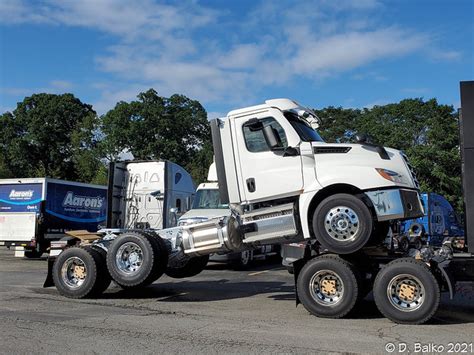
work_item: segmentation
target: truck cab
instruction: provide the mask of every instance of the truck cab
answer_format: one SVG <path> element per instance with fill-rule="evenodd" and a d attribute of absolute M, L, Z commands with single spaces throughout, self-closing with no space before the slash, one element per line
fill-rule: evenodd
<path fill-rule="evenodd" d="M 247 221 L 249 225 L 246 229 L 251 234 L 243 236 L 250 242 L 265 240 L 281 242 L 282 238 L 293 241 L 316 238 L 324 249 L 341 254 L 353 253 L 371 241 L 375 241 L 386 233 L 389 221 L 408 219 L 423 216 L 423 210 L 418 191 L 418 182 L 405 154 L 399 150 L 377 146 L 362 139 L 356 144 L 325 143 L 318 133 L 319 119 L 313 111 L 289 99 L 266 100 L 264 104 L 232 111 L 223 119 L 212 120 L 211 125 L 221 201 L 240 213 L 251 210 L 253 215 Z M 254 219 L 261 220 L 258 211 L 263 208 L 272 208 L 269 212 L 272 217 L 281 216 L 272 221 L 274 229 L 265 236 L 258 232 L 259 237 L 253 239 L 251 230 L 262 230 L 263 225 L 258 226 Z"/>

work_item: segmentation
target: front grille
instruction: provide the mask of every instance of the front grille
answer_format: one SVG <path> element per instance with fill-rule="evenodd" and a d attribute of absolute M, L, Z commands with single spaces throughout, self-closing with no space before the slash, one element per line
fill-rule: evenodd
<path fill-rule="evenodd" d="M 401 155 L 403 158 L 412 176 L 413 181 L 416 188 L 419 189 L 419 182 L 416 175 L 415 170 L 411 164 L 409 162 L 408 158 L 405 153 L 401 152 Z"/>

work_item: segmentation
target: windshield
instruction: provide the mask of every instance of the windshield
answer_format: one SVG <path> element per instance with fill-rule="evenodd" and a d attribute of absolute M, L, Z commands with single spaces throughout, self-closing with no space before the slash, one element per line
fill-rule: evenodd
<path fill-rule="evenodd" d="M 285 116 L 296 131 L 302 140 L 302 141 L 309 142 L 316 141 L 321 142 L 325 142 L 320 136 L 307 122 L 300 118 L 295 114 L 291 112 L 285 112 L 284 114 Z"/>
<path fill-rule="evenodd" d="M 225 209 L 229 208 L 229 204 L 221 204 L 219 194 L 219 189 L 202 189 L 197 191 L 193 201 L 192 209 Z"/>

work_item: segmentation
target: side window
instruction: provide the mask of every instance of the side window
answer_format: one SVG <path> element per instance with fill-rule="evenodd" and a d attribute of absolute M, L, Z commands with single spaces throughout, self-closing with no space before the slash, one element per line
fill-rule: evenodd
<path fill-rule="evenodd" d="M 261 129 L 256 130 L 252 129 L 250 125 L 244 124 L 243 126 L 243 130 L 245 142 L 248 151 L 253 152 L 260 152 L 269 151 L 265 138 Z M 284 131 L 280 124 L 273 118 L 267 117 L 259 120 L 263 125 L 263 127 L 267 126 L 271 126 L 276 133 L 279 138 L 280 143 L 282 148 L 288 147 L 286 135 Z"/>

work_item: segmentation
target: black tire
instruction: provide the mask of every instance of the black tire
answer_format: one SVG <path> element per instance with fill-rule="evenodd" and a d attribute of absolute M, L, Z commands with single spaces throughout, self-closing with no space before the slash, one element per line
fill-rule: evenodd
<path fill-rule="evenodd" d="M 244 270 L 248 268 L 251 264 L 253 259 L 253 251 L 250 250 L 246 250 L 241 252 L 239 258 L 235 260 L 232 264 L 233 268 L 237 270 Z"/>
<path fill-rule="evenodd" d="M 42 256 L 43 252 L 44 251 L 38 251 L 35 249 L 28 249 L 24 251 L 24 256 L 29 259 L 40 258 Z"/>
<path fill-rule="evenodd" d="M 94 294 L 97 295 L 101 294 L 107 290 L 111 283 L 112 279 L 109 273 L 107 268 L 106 261 L 107 252 L 103 249 L 97 246 L 84 246 L 85 249 L 91 249 L 101 257 L 96 260 L 98 268 L 101 272 L 100 271 L 101 276 L 97 280 L 98 285 L 95 287 L 97 288 Z"/>
<path fill-rule="evenodd" d="M 154 242 L 151 236 L 144 233 L 134 232 L 128 232 L 114 239 L 107 253 L 107 267 L 112 278 L 118 285 L 124 288 L 139 287 L 145 286 L 150 284 L 160 277 L 163 273 L 165 268 L 163 258 L 163 252 L 160 248 L 159 242 Z M 121 250 L 122 247 L 126 248 L 128 247 L 137 249 L 142 259 L 139 267 L 135 270 L 131 269 L 127 269 L 125 263 L 120 266 L 117 262 L 116 257 L 118 253 L 122 253 L 123 257 L 127 255 L 127 251 Z M 125 259 L 120 259 L 125 262 Z"/>
<path fill-rule="evenodd" d="M 105 284 L 110 284 L 110 279 L 103 259 L 99 252 L 92 248 L 76 247 L 71 247 L 60 253 L 53 265 L 53 279 L 56 287 L 61 295 L 71 298 L 84 298 L 96 296 L 102 292 Z M 81 268 L 81 276 L 75 277 L 74 263 Z M 74 287 L 74 285 L 79 279 L 83 282 Z M 71 262 L 70 270 L 64 270 L 70 262 Z"/>
<path fill-rule="evenodd" d="M 147 239 L 153 244 L 155 250 L 159 255 L 158 264 L 155 271 L 155 280 L 162 276 L 168 264 L 168 260 L 169 256 L 168 248 L 166 244 L 162 238 L 156 233 L 147 231 L 146 234 Z"/>
<path fill-rule="evenodd" d="M 353 253 L 365 246 L 371 237 L 373 229 L 373 222 L 371 213 L 368 207 L 358 198 L 349 194 L 337 194 L 328 197 L 321 202 L 316 209 L 313 215 L 312 225 L 316 238 L 323 247 L 329 251 L 338 254 L 346 254 Z M 340 219 L 342 226 L 336 225 Z M 335 225 L 338 229 L 333 229 Z"/>
<path fill-rule="evenodd" d="M 165 272 L 169 277 L 176 278 L 182 278 L 191 277 L 196 275 L 202 272 L 207 265 L 209 259 L 209 255 L 202 256 L 194 257 L 190 258 L 183 266 L 179 267 L 168 267 Z"/>
<path fill-rule="evenodd" d="M 324 255 L 313 259 L 307 262 L 302 269 L 298 276 L 297 283 L 297 290 L 299 299 L 306 309 L 312 314 L 319 317 L 330 318 L 341 318 L 348 314 L 354 307 L 359 297 L 359 280 L 352 264 L 335 255 Z M 326 287 L 332 288 L 329 292 Z"/>
<path fill-rule="evenodd" d="M 427 322 L 435 313 L 439 307 L 440 299 L 440 288 L 437 280 L 426 264 L 411 258 L 403 258 L 391 262 L 382 269 L 378 274 L 375 280 L 373 289 L 375 302 L 380 312 L 386 317 L 394 322 L 404 324 L 421 324 Z M 410 307 L 405 306 L 409 303 Z M 404 306 L 404 310 L 400 308 Z"/>

